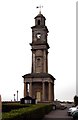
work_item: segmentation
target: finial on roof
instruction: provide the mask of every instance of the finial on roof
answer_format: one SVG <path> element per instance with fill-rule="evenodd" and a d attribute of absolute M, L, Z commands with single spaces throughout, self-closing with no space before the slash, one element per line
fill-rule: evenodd
<path fill-rule="evenodd" d="M 41 6 L 38 6 L 35 8 L 39 8 L 39 14 L 41 14 L 41 8 L 43 8 L 43 6 L 39 5 Z"/>

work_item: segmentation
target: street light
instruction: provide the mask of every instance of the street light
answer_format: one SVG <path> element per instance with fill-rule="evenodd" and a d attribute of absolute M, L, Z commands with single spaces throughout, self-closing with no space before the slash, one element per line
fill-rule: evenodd
<path fill-rule="evenodd" d="M 17 91 L 17 102 L 18 100 L 18 89 Z"/>
<path fill-rule="evenodd" d="M 15 93 L 14 95 L 14 102 L 15 100 Z"/>

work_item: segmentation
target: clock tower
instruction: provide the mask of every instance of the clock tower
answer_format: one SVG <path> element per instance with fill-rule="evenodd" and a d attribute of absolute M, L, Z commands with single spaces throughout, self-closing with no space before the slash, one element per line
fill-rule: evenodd
<path fill-rule="evenodd" d="M 48 52 L 49 46 L 47 42 L 48 29 L 47 28 L 45 25 L 45 18 L 42 14 L 38 14 L 35 18 L 35 26 L 31 27 L 32 29 L 32 43 L 30 44 L 32 48 L 32 73 L 48 73 Z"/>
<path fill-rule="evenodd" d="M 28 95 L 32 97 L 32 98 L 36 98 L 38 102 L 53 102 L 54 100 L 54 82 L 55 78 L 50 74 L 48 72 L 48 51 L 49 47 L 47 39 L 48 33 L 49 32 L 47 26 L 45 24 L 45 20 L 46 20 L 44 16 L 43 16 L 40 11 L 40 13 L 35 17 L 35 26 L 31 27 L 32 31 L 32 43 L 30 43 L 31 47 L 32 55 L 32 70 L 30 74 L 27 74 L 23 76 L 24 80 L 24 97 Z"/>

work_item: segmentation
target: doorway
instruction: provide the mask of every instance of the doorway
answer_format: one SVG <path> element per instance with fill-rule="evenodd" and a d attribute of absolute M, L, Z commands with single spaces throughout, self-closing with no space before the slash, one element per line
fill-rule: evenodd
<path fill-rule="evenodd" d="M 39 103 L 41 100 L 41 92 L 37 91 L 39 92 L 36 92 L 36 98 Z"/>

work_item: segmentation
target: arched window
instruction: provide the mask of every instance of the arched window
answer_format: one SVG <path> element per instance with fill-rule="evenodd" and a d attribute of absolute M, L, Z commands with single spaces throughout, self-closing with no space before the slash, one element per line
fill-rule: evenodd
<path fill-rule="evenodd" d="M 41 65 L 41 58 L 37 58 L 37 66 L 40 67 Z"/>
<path fill-rule="evenodd" d="M 38 25 L 40 25 L 40 20 L 38 20 Z"/>

